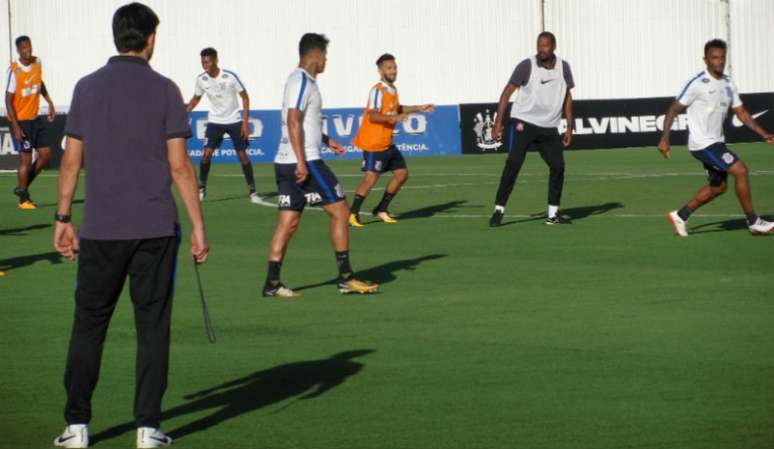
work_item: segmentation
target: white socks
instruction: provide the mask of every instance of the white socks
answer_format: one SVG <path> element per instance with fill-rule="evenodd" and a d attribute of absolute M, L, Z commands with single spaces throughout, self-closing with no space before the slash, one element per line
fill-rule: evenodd
<path fill-rule="evenodd" d="M 548 218 L 552 218 L 556 216 L 557 212 L 558 212 L 559 206 L 549 204 L 548 207 Z"/>
<path fill-rule="evenodd" d="M 495 205 L 495 211 L 497 212 L 504 213 L 505 209 L 505 206 Z"/>

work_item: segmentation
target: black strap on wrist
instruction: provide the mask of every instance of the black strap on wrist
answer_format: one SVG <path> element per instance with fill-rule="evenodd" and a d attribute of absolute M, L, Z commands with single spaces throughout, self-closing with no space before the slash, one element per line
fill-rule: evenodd
<path fill-rule="evenodd" d="M 71 221 L 71 215 L 69 214 L 61 214 L 55 213 L 54 216 L 55 221 L 63 223 L 70 223 Z"/>

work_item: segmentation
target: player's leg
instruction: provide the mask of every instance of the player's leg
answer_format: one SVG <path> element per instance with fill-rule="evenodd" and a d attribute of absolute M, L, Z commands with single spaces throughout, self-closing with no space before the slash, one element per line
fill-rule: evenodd
<path fill-rule="evenodd" d="M 506 205 L 513 189 L 519 172 L 525 159 L 528 146 L 534 138 L 535 134 L 535 127 L 520 121 L 511 119 L 509 122 L 508 139 L 508 143 L 509 153 L 502 171 L 500 180 L 495 199 L 495 209 L 489 223 L 493 227 L 500 225 Z"/>
<path fill-rule="evenodd" d="M 563 155 L 563 147 L 561 137 L 554 128 L 545 134 L 542 141 L 538 147 L 541 157 L 549 168 L 548 196 L 547 217 L 545 223 L 550 225 L 557 224 L 565 224 L 570 222 L 558 214 L 559 207 L 563 190 L 565 167 L 565 163 Z"/>
<path fill-rule="evenodd" d="M 241 123 L 237 123 L 228 126 L 228 133 L 231 138 L 239 159 L 242 170 L 248 190 L 248 195 L 251 201 L 256 204 L 260 203 L 261 199 L 256 192 L 253 167 L 247 153 L 248 141 L 241 136 Z"/>
<path fill-rule="evenodd" d="M 386 151 L 383 169 L 388 170 L 393 172 L 393 177 L 386 187 L 382 199 L 372 213 L 386 223 L 398 223 L 391 215 L 388 210 L 390 203 L 397 194 L 401 187 L 408 180 L 408 172 L 405 160 L 399 150 L 393 145 Z"/>
<path fill-rule="evenodd" d="M 51 149 L 48 147 L 36 148 L 38 155 L 35 162 L 30 165 L 27 177 L 27 183 L 26 185 L 28 190 L 35 179 L 43 170 L 51 159 Z"/>
<path fill-rule="evenodd" d="M 205 132 L 205 139 L 204 152 L 200 161 L 199 180 L 199 191 L 200 200 L 203 200 L 206 196 L 207 182 L 211 166 L 211 160 L 215 150 L 219 147 L 223 140 L 225 129 L 220 125 L 208 123 Z"/>
<path fill-rule="evenodd" d="M 34 204 L 31 200 L 27 188 L 28 177 L 32 163 L 32 151 L 19 151 L 19 164 L 17 170 L 17 186 L 13 192 L 19 197 L 18 206 L 21 209 L 34 209 L 36 208 Z"/>
<path fill-rule="evenodd" d="M 359 212 L 363 202 L 372 188 L 376 183 L 380 177 L 380 173 L 374 170 L 368 169 L 369 165 L 364 159 L 363 169 L 364 175 L 360 183 L 356 189 L 353 201 L 350 207 L 350 212 L 348 220 L 350 225 L 354 227 L 361 227 L 365 226 L 360 222 Z M 364 152 L 364 158 L 368 158 L 372 153 L 368 153 Z"/>
<path fill-rule="evenodd" d="M 278 193 L 278 218 L 275 230 L 269 244 L 268 265 L 267 275 L 262 294 L 266 297 L 294 297 L 301 295 L 284 286 L 281 282 L 281 266 L 290 241 L 297 229 L 300 222 L 300 218 L 305 205 L 304 193 L 295 179 L 295 164 L 274 164 Z"/>
<path fill-rule="evenodd" d="M 37 158 L 32 164 L 28 172 L 27 179 L 26 188 L 29 189 L 29 187 L 37 176 L 47 165 L 51 158 L 51 145 L 52 143 L 50 139 L 49 126 L 46 120 L 39 116 L 32 124 L 32 135 L 28 137 L 32 147 L 36 149 L 37 153 Z"/>
<path fill-rule="evenodd" d="M 747 166 L 743 161 L 737 159 L 729 166 L 728 171 L 734 178 L 736 195 L 746 217 L 748 228 L 752 234 L 766 234 L 774 232 L 774 223 L 764 220 L 757 215 L 753 209 L 749 179 L 749 172 Z"/>

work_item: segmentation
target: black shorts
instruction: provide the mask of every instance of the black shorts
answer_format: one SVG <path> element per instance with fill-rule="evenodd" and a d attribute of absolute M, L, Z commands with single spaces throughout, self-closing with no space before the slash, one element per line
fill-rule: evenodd
<path fill-rule="evenodd" d="M 363 151 L 363 159 L 361 167 L 361 171 L 365 172 L 370 171 L 378 173 L 383 173 L 387 171 L 393 171 L 399 169 L 405 169 L 407 166 L 404 158 L 399 150 L 394 145 L 390 145 L 389 149 L 379 152 Z"/>
<path fill-rule="evenodd" d="M 241 137 L 241 122 L 230 124 L 222 124 L 208 123 L 205 132 L 206 141 L 204 147 L 207 148 L 217 149 L 222 142 L 225 134 L 228 134 L 232 141 L 235 149 L 238 151 L 246 150 L 247 146 L 247 141 Z"/>
<path fill-rule="evenodd" d="M 48 123 L 45 117 L 40 116 L 32 120 L 18 121 L 20 127 L 24 136 L 22 141 L 13 140 L 15 150 L 20 153 L 24 152 L 29 154 L 33 149 L 44 148 L 50 148 L 52 144 Z"/>
<path fill-rule="evenodd" d="M 734 153 L 722 142 L 718 142 L 702 150 L 694 151 L 690 151 L 693 157 L 702 162 L 707 174 L 707 178 L 711 186 L 719 186 L 727 181 L 729 167 L 739 160 L 738 156 Z"/>
<path fill-rule="evenodd" d="M 308 178 L 302 183 L 297 183 L 295 175 L 296 163 L 286 164 L 274 164 L 276 180 L 278 191 L 278 206 L 280 210 L 302 211 L 307 204 L 312 205 L 320 204 L 326 205 L 345 200 L 343 188 L 333 173 L 322 160 L 315 160 L 306 162 L 309 173 Z"/>

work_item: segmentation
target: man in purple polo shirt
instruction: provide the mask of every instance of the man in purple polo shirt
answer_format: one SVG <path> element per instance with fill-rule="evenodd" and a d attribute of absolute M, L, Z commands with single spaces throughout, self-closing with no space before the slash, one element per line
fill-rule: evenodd
<path fill-rule="evenodd" d="M 185 139 L 191 135 L 188 118 L 179 89 L 172 81 L 153 71 L 148 63 L 153 54 L 158 18 L 145 4 L 134 3 L 118 8 L 112 22 L 115 45 L 120 55 L 112 57 L 105 66 L 81 79 L 75 87 L 65 130 L 67 141 L 60 169 L 58 206 L 55 217 L 54 247 L 63 256 L 73 261 L 79 248 L 74 324 L 72 330 L 65 374 L 67 401 L 64 412 L 67 426 L 54 445 L 71 448 L 88 446 L 88 424 L 91 418 L 91 397 L 97 382 L 102 350 L 110 318 L 127 277 L 134 308 L 138 342 L 134 412 L 137 429 L 137 448 L 150 448 L 168 445 L 172 440 L 160 430 L 161 402 L 167 383 L 169 357 L 171 309 L 176 261 L 180 239 L 176 208 L 170 188 L 173 181 L 187 211 L 192 227 L 190 253 L 198 264 L 204 262 L 209 252 L 198 196 L 198 188 L 193 166 L 186 152 Z M 82 161 L 87 174 L 83 221 L 78 239 L 70 219 L 70 209 Z"/>

